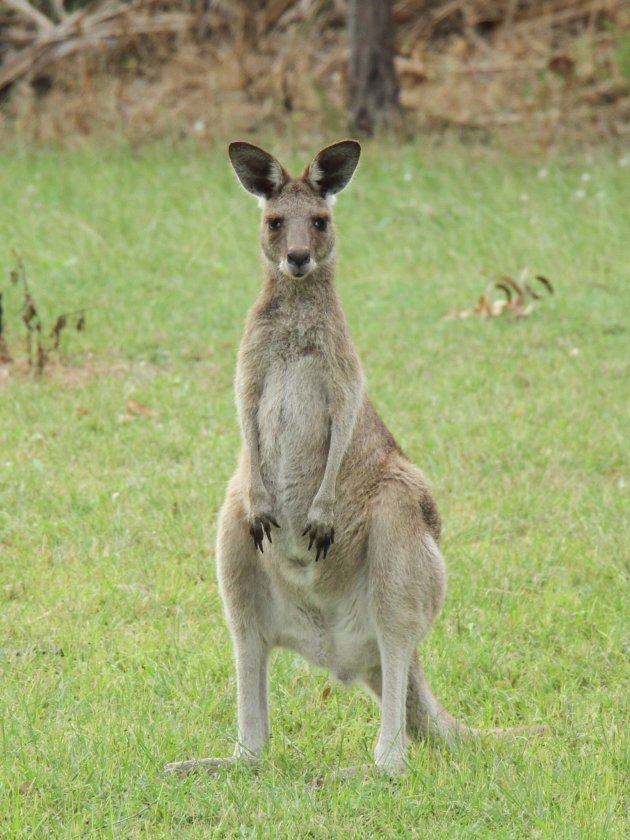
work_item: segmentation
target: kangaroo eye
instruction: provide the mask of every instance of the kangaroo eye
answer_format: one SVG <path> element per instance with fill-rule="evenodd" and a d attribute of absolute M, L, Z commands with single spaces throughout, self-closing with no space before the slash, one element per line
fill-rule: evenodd
<path fill-rule="evenodd" d="M 283 218 L 275 217 L 277 218 L 272 218 L 268 220 L 268 225 L 269 229 L 275 231 L 279 230 L 282 226 L 283 222 Z"/>
<path fill-rule="evenodd" d="M 323 217 L 318 217 L 313 220 L 313 223 L 317 230 L 322 231 L 326 230 L 328 222 L 328 219 Z"/>

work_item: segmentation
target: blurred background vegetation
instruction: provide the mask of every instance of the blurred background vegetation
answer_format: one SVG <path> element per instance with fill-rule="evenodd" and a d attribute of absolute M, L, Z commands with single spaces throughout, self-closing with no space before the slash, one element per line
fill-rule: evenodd
<path fill-rule="evenodd" d="M 522 140 L 548 147 L 560 140 L 626 137 L 630 130 L 630 4 L 622 0 L 392 0 L 178 0 L 90 0 L 0 0 L 0 133 L 40 142 L 115 137 L 141 142 L 162 137 L 206 140 L 255 132 L 336 133 L 353 130 L 370 134 L 381 125 L 393 126 L 407 136 L 452 128 L 474 138 L 502 134 L 512 143 Z"/>

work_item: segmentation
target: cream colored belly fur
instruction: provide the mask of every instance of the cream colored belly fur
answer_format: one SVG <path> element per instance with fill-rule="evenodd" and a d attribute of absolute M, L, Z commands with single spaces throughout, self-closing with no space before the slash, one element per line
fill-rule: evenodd
<path fill-rule="evenodd" d="M 369 617 L 367 574 L 365 569 L 348 597 L 319 590 L 318 582 L 326 571 L 324 563 L 339 562 L 332 557 L 315 562 L 315 552 L 308 550 L 308 542 L 303 533 L 309 506 L 321 482 L 325 467 L 328 438 L 326 399 L 320 365 L 310 354 L 291 363 L 274 366 L 267 376 L 259 407 L 259 429 L 262 471 L 266 486 L 272 497 L 279 529 L 274 531 L 272 544 L 267 547 L 261 561 L 271 594 L 266 627 L 270 644 L 295 650 L 312 663 L 330 670 L 342 681 L 352 680 L 357 674 L 378 664 L 379 656 L 375 630 Z"/>

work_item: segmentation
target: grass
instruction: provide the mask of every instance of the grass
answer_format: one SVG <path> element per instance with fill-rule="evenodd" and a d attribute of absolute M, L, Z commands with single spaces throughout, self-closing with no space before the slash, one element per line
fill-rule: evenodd
<path fill-rule="evenodd" d="M 23 256 L 37 301 L 49 324 L 60 311 L 92 305 L 85 334 L 63 334 L 63 368 L 40 381 L 22 374 L 0 382 L 0 836 L 9 838 L 406 837 L 457 838 L 622 838 L 628 830 L 628 567 L 630 539 L 630 281 L 630 171 L 611 150 L 539 163 L 484 149 L 366 146 L 362 168 L 336 208 L 340 255 L 338 284 L 376 406 L 410 457 L 426 469 L 445 522 L 443 545 L 451 577 L 446 605 L 421 653 L 431 684 L 445 705 L 475 725 L 549 724 L 545 738 L 483 739 L 453 750 L 412 745 L 409 775 L 397 781 L 375 775 L 314 788 L 307 782 L 324 771 L 368 760 L 377 734 L 378 710 L 359 690 L 328 686 L 326 675 L 287 652 L 277 652 L 271 667 L 272 741 L 259 769 L 235 768 L 215 778 L 166 779 L 160 769 L 171 759 L 231 753 L 236 730 L 231 648 L 215 583 L 213 549 L 216 513 L 239 446 L 231 388 L 236 349 L 245 313 L 258 288 L 257 209 L 229 172 L 224 153 L 158 147 L 135 151 L 2 151 L 0 157 L 5 199 L 0 207 L 0 260 L 9 270 L 14 247 Z M 490 278 L 525 266 L 549 276 L 557 289 L 526 320 L 444 320 L 445 312 L 472 304 Z M 18 293 L 4 281 L 7 338 L 16 355 L 23 353 Z M 154 415 L 130 412 L 129 400 L 148 405 Z M 302 166 L 304 153 L 287 156 Z"/>

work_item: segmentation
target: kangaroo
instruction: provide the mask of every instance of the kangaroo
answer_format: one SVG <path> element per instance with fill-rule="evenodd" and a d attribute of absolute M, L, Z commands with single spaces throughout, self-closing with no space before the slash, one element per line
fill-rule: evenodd
<path fill-rule="evenodd" d="M 235 651 L 237 684 L 238 740 L 233 758 L 191 760 L 167 765 L 168 771 L 182 773 L 258 756 L 269 734 L 267 699 L 267 664 L 270 650 L 279 645 L 296 651 L 315 664 L 329 669 L 342 682 L 360 681 L 381 704 L 381 722 L 373 759 L 377 767 L 394 774 L 406 767 L 405 735 L 451 740 L 458 732 L 475 732 L 454 719 L 433 697 L 415 651 L 443 604 L 446 584 L 445 563 L 439 548 L 441 520 L 421 470 L 408 461 L 366 396 L 362 370 L 335 287 L 335 235 L 330 206 L 335 196 L 349 184 L 360 158 L 360 144 L 348 139 L 322 149 L 299 177 L 293 178 L 273 156 L 248 142 L 233 142 L 229 147 L 230 161 L 244 189 L 258 197 L 262 210 L 261 245 L 264 279 L 261 292 L 248 315 L 238 355 L 235 384 L 237 409 L 242 433 L 242 450 L 219 516 L 216 552 L 218 582 Z"/>

